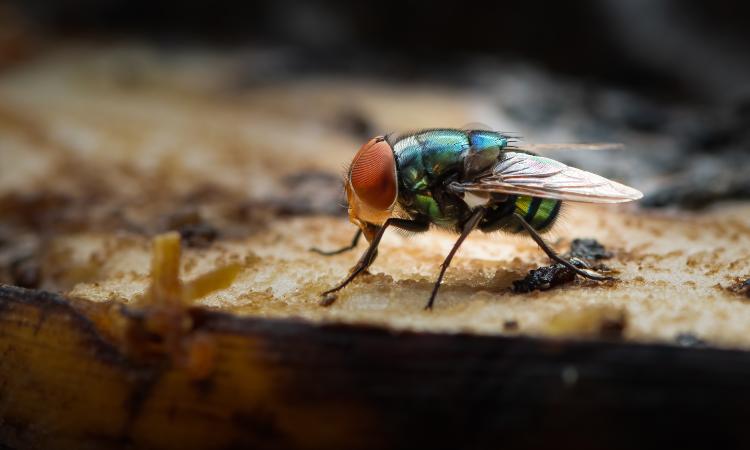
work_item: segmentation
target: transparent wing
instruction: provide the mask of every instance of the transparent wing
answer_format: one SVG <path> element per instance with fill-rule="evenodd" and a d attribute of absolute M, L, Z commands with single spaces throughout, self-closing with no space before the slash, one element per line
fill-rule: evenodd
<path fill-rule="evenodd" d="M 458 183 L 459 190 L 474 192 L 493 192 L 520 195 L 524 195 L 572 201 L 598 203 L 618 203 L 636 200 L 642 197 L 642 193 L 637 190 L 595 174 L 571 167 L 551 159 L 523 153 L 507 152 L 502 156 L 500 161 L 485 175 L 480 176 L 472 182 Z"/>
<path fill-rule="evenodd" d="M 625 148 L 624 144 L 620 143 L 588 143 L 584 144 L 578 143 L 549 143 L 545 144 L 526 144 L 515 146 L 510 146 L 508 150 L 517 150 L 544 153 L 545 151 L 568 150 L 620 150 Z"/>

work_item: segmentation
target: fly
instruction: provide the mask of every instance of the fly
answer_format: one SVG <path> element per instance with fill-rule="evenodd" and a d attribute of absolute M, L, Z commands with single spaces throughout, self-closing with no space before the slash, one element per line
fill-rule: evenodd
<path fill-rule="evenodd" d="M 554 225 L 564 201 L 599 203 L 620 203 L 641 199 L 642 193 L 635 189 L 602 177 L 535 154 L 531 149 L 572 148 L 595 149 L 612 146 L 591 144 L 543 144 L 538 146 L 514 147 L 510 136 L 501 132 L 480 130 L 430 129 L 408 134 L 380 136 L 372 139 L 360 148 L 347 172 L 345 182 L 349 219 L 359 228 L 349 246 L 330 252 L 314 250 L 325 255 L 338 254 L 355 248 L 362 234 L 370 245 L 343 281 L 321 295 L 328 296 L 342 289 L 370 266 L 376 257 L 379 243 L 387 227 L 395 227 L 414 232 L 426 232 L 431 225 L 457 232 L 459 236 L 444 261 L 425 308 L 431 309 L 446 271 L 458 249 L 469 234 L 477 229 L 487 233 L 497 231 L 516 233 L 526 232 L 550 258 L 586 278 L 599 281 L 613 279 L 578 266 L 559 256 L 540 236 Z"/>

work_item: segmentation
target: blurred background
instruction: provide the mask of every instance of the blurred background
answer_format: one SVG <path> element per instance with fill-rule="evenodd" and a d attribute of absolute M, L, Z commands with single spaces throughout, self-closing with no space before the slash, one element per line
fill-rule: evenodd
<path fill-rule="evenodd" d="M 91 177 L 103 156 L 108 169 L 118 166 L 123 188 L 133 171 L 144 174 L 173 156 L 186 171 L 181 177 L 201 177 L 217 154 L 236 163 L 221 162 L 224 185 L 261 200 L 300 182 L 302 187 L 284 198 L 297 198 L 281 208 L 296 212 L 340 213 L 339 172 L 362 141 L 375 134 L 424 127 L 461 127 L 474 124 L 517 133 L 530 142 L 624 142 L 629 149 L 620 152 L 572 153 L 551 156 L 635 185 L 648 194 L 641 206 L 702 209 L 721 201 L 750 198 L 750 166 L 745 162 L 750 143 L 750 25 L 750 5 L 741 1 L 611 0 L 568 3 L 535 1 L 457 2 L 336 1 L 166 2 L 112 0 L 22 1 L 0 3 L 0 107 L 4 106 L 6 125 L 17 132 L 19 121 L 46 129 L 44 138 L 79 158 L 78 172 Z M 6 136 L 3 142 L 4 187 L 17 189 L 25 180 L 49 177 L 23 146 Z M 230 135 L 212 139 L 190 123 L 225 129 Z M 123 126 L 142 130 L 138 143 L 122 135 Z M 332 192 L 329 196 L 304 196 L 310 188 Z M 223 184 L 212 175 L 202 177 L 206 184 Z M 117 174 L 94 181 L 110 185 Z"/>
<path fill-rule="evenodd" d="M 750 35 L 747 22 L 750 6 L 740 1 L 713 2 L 664 0 L 604 1 L 582 1 L 570 6 L 539 1 L 455 2 L 428 2 L 366 1 L 362 2 L 326 1 L 297 2 L 289 0 L 245 2 L 222 1 L 157 2 L 114 0 L 72 0 L 64 2 L 28 0 L 11 2 L 5 10 L 6 36 L 25 24 L 46 37 L 103 39 L 138 38 L 162 46 L 178 45 L 261 46 L 282 53 L 276 63 L 299 75 L 307 73 L 351 73 L 409 79 L 426 77 L 447 80 L 460 80 L 463 72 L 480 69 L 483 62 L 499 65 L 520 61 L 537 64 L 550 71 L 630 87 L 660 99 L 718 101 L 735 100 L 748 95 L 750 63 L 745 56 Z"/>
<path fill-rule="evenodd" d="M 559 158 L 638 185 L 649 193 L 642 205 L 702 208 L 720 200 L 750 197 L 750 168 L 745 159 L 750 142 L 750 25 L 750 5 L 740 1 L 613 0 L 567 3 L 538 1 L 454 2 L 339 1 L 171 2 L 70 0 L 63 2 L 27 0 L 0 4 L 0 68 L 5 74 L 64 48 L 87 49 L 89 56 L 66 56 L 70 66 L 112 55 L 111 74 L 121 84 L 136 85 L 165 66 L 177 72 L 176 79 L 192 73 L 187 90 L 204 89 L 206 79 L 221 79 L 223 93 L 231 89 L 240 102 L 255 102 L 258 96 L 241 96 L 260 87 L 283 88 L 315 80 L 302 90 L 326 84 L 327 98 L 338 98 L 338 111 L 327 124 L 362 141 L 372 134 L 422 126 L 464 126 L 461 120 L 520 133 L 528 140 L 618 141 L 629 145 L 626 155 L 564 155 Z M 395 95 L 382 114 L 370 112 L 360 94 L 374 83 L 373 96 Z M 434 111 L 450 109 L 451 96 L 460 98 L 456 110 L 473 101 L 466 118 Z M 427 99 L 434 91 L 434 98 L 449 97 L 440 107 Z M 309 104 L 309 115 L 315 116 L 316 105 Z M 409 98 L 408 92 L 419 92 L 419 98 Z M 301 95 L 304 102 L 321 102 Z"/>
<path fill-rule="evenodd" d="M 265 48 L 276 56 L 265 61 L 264 68 L 275 75 L 299 76 L 324 73 L 376 76 L 407 80 L 434 79 L 450 82 L 468 81 L 506 64 L 529 63 L 548 71 L 585 80 L 626 87 L 658 100 L 727 103 L 742 107 L 748 100 L 750 85 L 750 62 L 746 56 L 750 30 L 747 22 L 750 6 L 740 1 L 713 2 L 664 0 L 604 1 L 580 1 L 572 5 L 533 1 L 460 2 L 336 1 L 299 2 L 290 0 L 243 2 L 84 0 L 54 1 L 28 0 L 11 2 L 6 11 L 4 34 L 11 35 L 14 27 L 26 25 L 44 37 L 57 39 L 73 38 L 99 40 L 137 39 L 164 47 L 185 45 Z"/>

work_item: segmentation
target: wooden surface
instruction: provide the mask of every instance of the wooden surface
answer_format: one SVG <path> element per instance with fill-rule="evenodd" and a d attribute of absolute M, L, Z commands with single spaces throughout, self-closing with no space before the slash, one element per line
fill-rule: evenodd
<path fill-rule="evenodd" d="M 745 352 L 628 344 L 620 342 L 590 342 L 405 332 L 395 333 L 376 327 L 341 325 L 313 325 L 300 321 L 245 318 L 198 310 L 192 310 L 197 332 L 209 334 L 217 346 L 215 369 L 207 380 L 191 381 L 185 371 L 162 359 L 138 364 L 101 337 L 91 323 L 59 296 L 4 286 L 0 290 L 0 409 L 3 419 L 0 441 L 9 448 L 501 448 L 663 448 L 703 444 L 717 447 L 749 445 L 745 422 L 750 412 L 750 356 Z"/>
<path fill-rule="evenodd" d="M 676 343 L 685 336 L 724 348 L 750 348 L 750 302 L 736 287 L 750 276 L 750 206 L 745 202 L 724 203 L 699 213 L 648 211 L 633 205 L 623 208 L 566 206 L 558 227 L 547 237 L 562 253 L 574 238 L 594 237 L 615 255 L 604 262 L 621 281 L 601 284 L 579 280 L 544 292 L 512 293 L 512 283 L 549 261 L 530 239 L 477 233 L 469 237 L 448 271 L 433 315 L 422 311 L 439 267 L 455 238 L 438 232 L 409 237 L 388 231 L 370 277 L 363 277 L 343 291 L 332 308 L 318 308 L 319 293 L 339 282 L 365 247 L 328 259 L 307 251 L 312 246 L 332 248 L 347 244 L 355 228 L 341 214 L 341 171 L 368 135 L 421 127 L 454 126 L 480 121 L 500 129 L 518 132 L 529 142 L 575 141 L 573 131 L 584 119 L 565 114 L 548 126 L 530 126 L 497 106 L 530 90 L 550 88 L 516 72 L 498 73 L 497 84 L 483 88 L 398 83 L 350 78 L 335 80 L 311 77 L 245 85 L 238 82 L 244 64 L 253 66 L 255 54 L 180 52 L 170 53 L 131 45 L 96 48 L 59 48 L 0 74 L 0 244 L 0 281 L 37 287 L 96 302 L 112 300 L 129 304 L 146 292 L 151 238 L 157 233 L 176 228 L 185 238 L 182 273 L 188 281 L 224 264 L 237 263 L 242 269 L 231 287 L 202 299 L 196 304 L 253 317 L 301 318 L 318 323 L 359 323 L 404 330 L 538 336 L 595 336 L 611 316 L 623 317 L 622 337 L 631 341 Z M 649 194 L 657 182 L 670 176 L 648 161 L 679 158 L 667 137 L 630 130 L 609 137 L 628 146 L 625 151 L 568 153 L 559 157 L 575 159 L 576 165 L 625 181 Z"/>
<path fill-rule="evenodd" d="M 422 127 L 458 127 L 475 121 L 519 133 L 531 142 L 575 141 L 583 116 L 567 111 L 545 127 L 522 121 L 497 104 L 524 105 L 540 79 L 516 71 L 483 88 L 356 79 L 296 78 L 244 84 L 242 77 L 255 55 L 115 46 L 54 48 L 0 73 L 0 282 L 36 288 L 0 286 L 0 445 L 11 448 L 595 448 L 747 446 L 746 420 L 750 409 L 750 303 L 742 283 L 750 277 L 750 206 L 747 201 L 725 202 L 697 212 L 647 210 L 637 207 L 569 207 L 549 240 L 563 252 L 575 238 L 595 237 L 613 256 L 603 262 L 620 281 L 602 284 L 579 280 L 543 292 L 513 293 L 512 284 L 548 261 L 530 240 L 499 235 L 472 235 L 455 258 L 433 312 L 422 311 L 439 265 L 456 237 L 438 232 L 412 237 L 388 233 L 371 273 L 346 288 L 332 307 L 319 307 L 319 293 L 341 279 L 363 249 L 326 259 L 309 251 L 310 246 L 333 248 L 348 243 L 355 228 L 342 216 L 340 170 L 369 135 Z M 678 139 L 620 128 L 606 139 L 626 143 L 629 151 L 563 157 L 568 161 L 650 192 L 669 176 L 670 158 L 681 158 Z M 237 276 L 228 287 L 175 310 L 157 311 L 142 302 L 149 285 L 152 236 L 175 229 L 183 238 L 179 276 L 187 284 L 220 267 L 237 267 Z"/>

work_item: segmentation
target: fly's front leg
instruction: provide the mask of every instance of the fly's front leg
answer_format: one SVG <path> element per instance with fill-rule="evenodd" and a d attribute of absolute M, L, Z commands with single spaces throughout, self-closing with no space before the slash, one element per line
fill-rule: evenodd
<path fill-rule="evenodd" d="M 326 291 L 321 294 L 323 297 L 327 297 L 343 288 L 356 278 L 360 274 L 367 269 L 374 259 L 377 252 L 377 247 L 385 231 L 389 225 L 388 220 L 382 227 L 381 226 L 378 230 L 364 254 L 360 258 L 355 266 L 350 271 L 348 276 L 343 281 L 333 288 Z M 331 304 L 335 298 L 326 304 Z"/>
<path fill-rule="evenodd" d="M 325 251 L 320 249 L 316 247 L 310 248 L 310 251 L 326 256 L 330 256 L 340 254 L 353 249 L 356 247 L 362 235 L 362 229 L 358 229 L 354 236 L 350 244 L 350 245 L 341 248 L 336 250 L 329 251 Z"/>
<path fill-rule="evenodd" d="M 465 239 L 478 225 L 486 212 L 484 208 L 478 208 L 472 215 L 467 222 L 463 225 L 461 234 L 457 240 L 442 264 L 438 278 L 433 287 L 429 300 L 424 309 L 432 309 L 437 293 L 443 279 L 445 272 L 449 266 L 455 254 Z"/>
<path fill-rule="evenodd" d="M 523 217 L 517 213 L 513 213 L 516 218 L 542 250 L 547 254 L 550 259 L 562 264 L 577 274 L 589 279 L 600 281 L 614 280 L 614 277 L 606 276 L 601 275 L 589 270 L 579 268 L 560 256 L 550 247 L 546 243 L 543 239 L 531 225 L 529 225 Z"/>
<path fill-rule="evenodd" d="M 333 288 L 326 291 L 321 294 L 324 298 L 322 303 L 326 306 L 330 305 L 335 301 L 335 297 L 330 296 L 346 286 L 371 265 L 377 255 L 377 248 L 382 237 L 386 229 L 391 226 L 415 232 L 426 231 L 429 227 L 429 222 L 425 220 L 412 220 L 396 218 L 390 218 L 385 222 L 383 226 L 379 227 L 368 247 L 355 266 L 350 270 L 349 274 L 343 281 Z"/>

